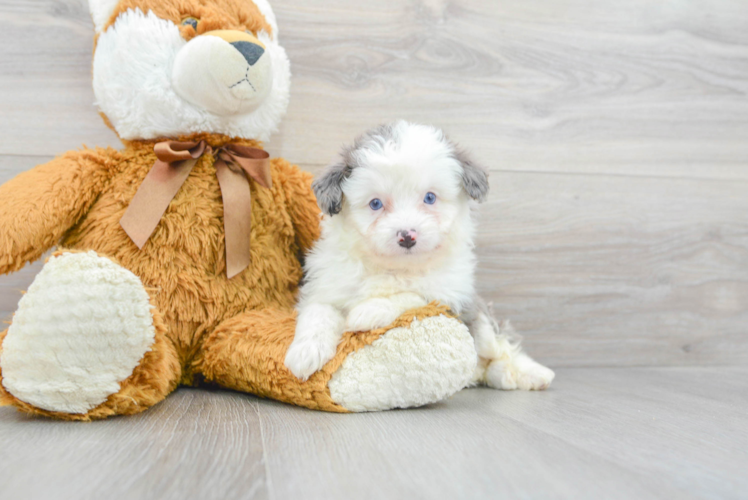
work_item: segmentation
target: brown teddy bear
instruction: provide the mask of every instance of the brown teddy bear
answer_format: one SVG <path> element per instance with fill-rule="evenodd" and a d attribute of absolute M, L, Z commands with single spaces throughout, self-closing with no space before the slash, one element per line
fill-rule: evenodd
<path fill-rule="evenodd" d="M 96 31 L 93 65 L 93 88 L 101 114 L 123 141 L 125 149 L 85 149 L 67 153 L 14 178 L 0 188 L 0 272 L 14 272 L 57 244 L 57 248 L 20 301 L 10 327 L 0 335 L 0 400 L 25 412 L 72 420 L 87 420 L 140 412 L 162 400 L 180 384 L 207 382 L 312 408 L 341 412 L 415 406 L 439 400 L 469 384 L 477 361 L 466 327 L 437 304 L 409 312 L 385 329 L 345 336 L 334 359 L 306 382 L 297 381 L 282 362 L 295 330 L 294 299 L 302 274 L 299 257 L 318 237 L 319 210 L 310 187 L 311 176 L 282 159 L 269 160 L 261 145 L 276 128 L 287 106 L 290 79 L 289 62 L 279 43 L 274 14 L 265 0 L 90 0 L 90 7 Z"/>

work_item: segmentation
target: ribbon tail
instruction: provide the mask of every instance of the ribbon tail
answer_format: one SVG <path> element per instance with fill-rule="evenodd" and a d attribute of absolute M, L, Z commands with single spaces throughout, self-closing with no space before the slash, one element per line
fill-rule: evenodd
<path fill-rule="evenodd" d="M 169 163 L 157 159 L 141 184 L 120 221 L 121 226 L 138 248 L 143 247 L 159 223 L 168 206 L 188 177 L 193 167 L 197 163 L 197 159 L 190 159 L 182 161 Z"/>
<path fill-rule="evenodd" d="M 248 267 L 250 263 L 251 197 L 249 182 L 243 170 L 237 168 L 234 172 L 223 159 L 217 159 L 215 166 L 223 202 L 227 277 L 231 279 Z"/>

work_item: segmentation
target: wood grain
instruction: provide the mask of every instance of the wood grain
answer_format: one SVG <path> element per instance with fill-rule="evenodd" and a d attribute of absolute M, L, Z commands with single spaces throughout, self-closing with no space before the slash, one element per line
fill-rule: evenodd
<path fill-rule="evenodd" d="M 445 402 L 422 409 L 358 415 L 324 415 L 269 402 L 260 406 L 270 475 L 294 478 L 273 486 L 278 498 L 631 498 L 738 498 L 748 485 L 744 470 L 748 462 L 744 449 L 748 444 L 745 368 L 628 369 L 561 369 L 551 391 L 545 393 L 499 392 L 486 389 L 465 390 Z"/>
<path fill-rule="evenodd" d="M 656 4 L 643 0 L 597 3 L 578 0 L 494 2 L 490 0 L 349 2 L 351 1 L 274 2 L 282 39 L 291 59 L 295 76 L 289 113 L 268 148 L 275 154 L 306 165 L 325 165 L 343 142 L 375 123 L 401 117 L 443 126 L 460 142 L 500 170 L 560 171 L 747 179 L 748 83 L 748 11 L 741 0 L 721 0 L 705 4 L 684 1 Z M 84 0 L 0 1 L 0 43 L 9 48 L 0 62 L 0 105 L 3 115 L 1 154 L 54 154 L 81 145 L 117 145 L 116 136 L 103 126 L 94 109 L 90 80 L 91 29 Z"/>
<path fill-rule="evenodd" d="M 401 118 L 440 125 L 491 170 L 492 194 L 481 210 L 478 286 L 500 316 L 512 318 L 532 355 L 558 369 L 552 390 L 544 393 L 506 393 L 482 389 L 464 391 L 442 403 L 418 410 L 356 415 L 316 413 L 236 393 L 182 389 L 145 414 L 85 425 L 26 418 L 9 408 L 0 408 L 0 498 L 78 499 L 285 498 L 741 498 L 748 488 L 748 389 L 748 101 L 748 13 L 743 0 L 593 2 L 588 0 L 446 1 L 275 0 L 273 4 L 294 74 L 290 108 L 268 150 L 316 173 L 357 134 L 376 123 Z M 0 182 L 72 148 L 120 144 L 96 113 L 90 78 L 92 31 L 86 0 L 0 0 Z M 0 317 L 8 317 L 41 264 L 0 279 Z M 635 366 L 686 365 L 664 369 Z"/>
<path fill-rule="evenodd" d="M 479 267 L 477 282 L 480 293 L 494 304 L 496 316 L 511 319 L 524 338 L 525 347 L 535 357 L 551 366 L 636 366 L 745 364 L 748 360 L 748 225 L 748 186 L 745 182 L 651 177 L 507 172 L 493 172 L 491 198 L 481 208 L 478 242 Z M 41 266 L 38 262 L 13 275 L 0 279 L 0 312 L 7 318 Z M 33 163 L 37 159 L 13 157 L 13 163 Z M 6 172 L 0 156 L 0 176 Z"/>
<path fill-rule="evenodd" d="M 208 392 L 183 390 L 143 414 L 99 422 L 74 424 L 25 417 L 10 408 L 0 408 L 0 440 L 3 444 L 0 458 L 0 498 L 19 498 L 76 499 L 86 498 L 149 499 L 213 498 L 220 499 L 269 499 L 257 402 L 249 396 L 217 398 Z"/>
<path fill-rule="evenodd" d="M 741 0 L 717 0 L 708 6 L 683 0 L 663 4 L 637 0 L 623 3 L 574 0 L 493 2 L 489 0 L 378 2 L 274 1 L 282 41 L 292 61 L 294 80 L 289 112 L 267 148 L 315 172 L 334 157 L 340 145 L 376 122 L 402 117 L 442 125 L 492 171 L 492 195 L 483 208 L 477 249 L 481 262 L 477 285 L 499 314 L 514 321 L 531 353 L 552 366 L 732 365 L 748 362 L 748 140 L 748 11 Z M 92 31 L 85 0 L 0 0 L 0 43 L 6 48 L 0 60 L 0 182 L 80 144 L 117 146 L 118 140 L 96 113 L 90 79 Z M 40 265 L 0 279 L 0 314 L 7 318 Z"/>
<path fill-rule="evenodd" d="M 553 366 L 672 365 L 695 364 L 745 364 L 748 360 L 748 218 L 748 184 L 739 182 L 617 176 L 499 173 L 492 176 L 493 196 L 483 207 L 478 242 L 479 265 L 478 282 L 480 293 L 493 302 L 497 317 L 510 318 L 523 335 L 529 352 Z"/>
<path fill-rule="evenodd" d="M 708 16 L 702 3 L 670 2 L 667 6 L 640 0 L 625 3 L 574 1 L 463 1 L 371 2 L 358 5 L 342 0 L 333 2 L 278 5 L 283 36 L 297 75 L 289 114 L 279 138 L 283 155 L 299 161 L 312 156 L 324 164 L 333 151 L 320 145 L 320 135 L 332 143 L 349 141 L 351 135 L 375 122 L 401 117 L 441 125 L 478 157 L 500 169 L 711 177 L 746 178 L 748 107 L 745 97 L 748 86 L 748 12 L 740 0 L 710 3 Z M 309 123 L 314 123 L 315 136 L 305 133 Z"/>
<path fill-rule="evenodd" d="M 724 368 L 688 367 L 684 368 L 561 369 L 552 388 L 546 392 L 506 392 L 483 389 L 468 389 L 441 403 L 420 409 L 367 414 L 338 415 L 311 411 L 232 392 L 181 389 L 158 406 L 141 415 L 88 424 L 29 419 L 8 408 L 0 408 L 0 498 L 86 498 L 139 499 L 216 498 L 330 499 L 411 498 L 547 498 L 570 499 L 741 498 L 747 489 L 748 448 L 748 370 L 743 367 Z"/>
<path fill-rule="evenodd" d="M 15 311 L 22 294 L 32 282 L 37 273 L 41 270 L 43 263 L 48 257 L 49 251 L 40 260 L 25 267 L 17 273 L 0 277 L 0 322 L 7 322 Z M 9 180 L 19 173 L 52 159 L 52 156 L 0 155 L 0 184 Z M 0 323 L 0 328 L 4 329 L 5 325 Z"/>

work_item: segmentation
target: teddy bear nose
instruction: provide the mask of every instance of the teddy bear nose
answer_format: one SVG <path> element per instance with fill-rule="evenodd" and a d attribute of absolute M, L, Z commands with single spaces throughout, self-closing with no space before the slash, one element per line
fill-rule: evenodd
<path fill-rule="evenodd" d="M 242 41 L 236 41 L 230 43 L 235 49 L 239 51 L 250 66 L 254 65 L 264 53 L 265 49 L 258 45 L 250 42 Z"/>

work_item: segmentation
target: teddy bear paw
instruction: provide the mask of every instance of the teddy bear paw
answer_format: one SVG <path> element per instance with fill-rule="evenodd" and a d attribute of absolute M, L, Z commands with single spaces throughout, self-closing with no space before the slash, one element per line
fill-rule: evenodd
<path fill-rule="evenodd" d="M 415 407 L 440 401 L 460 390 L 469 384 L 476 369 L 477 360 L 473 340 L 466 326 L 456 319 L 440 315 L 412 321 L 410 325 L 391 329 L 372 343 L 349 354 L 328 383 L 331 397 L 336 403 L 350 411 L 356 412 Z"/>
<path fill-rule="evenodd" d="M 119 391 L 121 382 L 129 377 L 154 342 L 155 331 L 148 294 L 137 276 L 110 260 L 91 251 L 83 253 L 63 253 L 50 258 L 20 301 L 0 353 L 3 386 L 11 394 L 20 400 L 45 410 L 77 414 L 84 413 L 106 401 L 110 395 Z"/>

